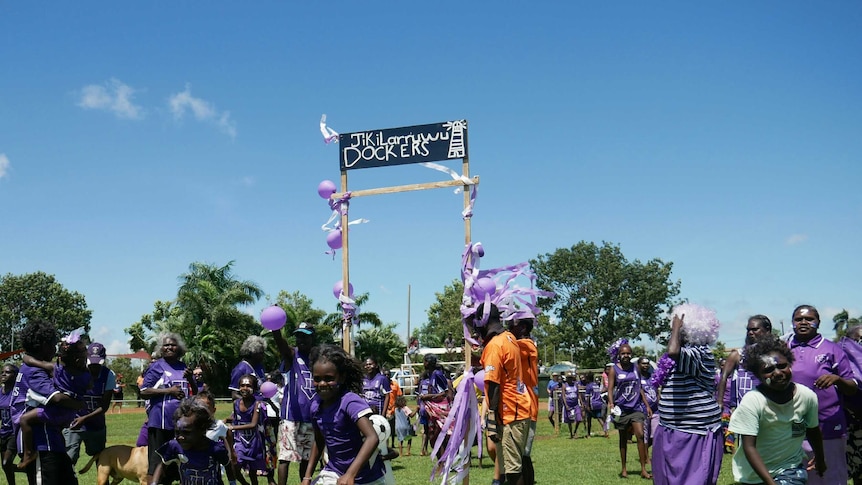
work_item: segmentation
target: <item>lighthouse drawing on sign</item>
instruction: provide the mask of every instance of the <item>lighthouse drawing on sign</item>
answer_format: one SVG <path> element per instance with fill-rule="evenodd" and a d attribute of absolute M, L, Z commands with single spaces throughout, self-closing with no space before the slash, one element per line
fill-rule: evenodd
<path fill-rule="evenodd" d="M 466 128 L 466 120 L 457 120 L 444 123 L 443 126 L 449 130 L 451 134 L 447 158 L 451 159 L 458 158 L 465 158 L 464 132 Z"/>

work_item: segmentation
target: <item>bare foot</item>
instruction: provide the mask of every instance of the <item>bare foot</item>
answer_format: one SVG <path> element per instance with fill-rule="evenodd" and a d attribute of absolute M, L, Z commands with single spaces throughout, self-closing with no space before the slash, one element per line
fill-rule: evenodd
<path fill-rule="evenodd" d="M 18 463 L 17 467 L 20 471 L 25 469 L 36 460 L 38 454 L 30 452 L 25 452 L 20 462 Z"/>
<path fill-rule="evenodd" d="M 650 473 L 646 471 L 642 471 L 640 475 L 642 479 L 652 479 L 653 477 Z"/>
<path fill-rule="evenodd" d="M 627 471 L 625 470 L 619 474 L 620 479 L 621 478 L 628 478 Z"/>

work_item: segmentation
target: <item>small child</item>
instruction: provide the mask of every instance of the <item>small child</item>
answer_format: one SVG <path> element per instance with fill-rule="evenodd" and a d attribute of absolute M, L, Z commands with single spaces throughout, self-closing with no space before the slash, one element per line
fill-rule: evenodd
<path fill-rule="evenodd" d="M 223 485 L 221 478 L 221 466 L 227 466 L 229 462 L 228 453 L 223 444 L 207 439 L 207 430 L 213 426 L 214 420 L 208 408 L 202 401 L 187 397 L 181 403 L 174 415 L 175 429 L 175 438 L 162 445 L 156 452 L 161 459 L 153 474 L 152 483 L 159 483 L 165 471 L 165 465 L 176 463 L 179 468 L 181 485 Z"/>
<path fill-rule="evenodd" d="M 206 434 L 207 438 L 214 442 L 222 444 L 226 448 L 230 464 L 234 462 L 234 456 L 232 442 L 232 436 L 226 424 L 221 420 L 215 419 L 216 408 L 214 395 L 207 390 L 203 389 L 193 396 L 193 399 L 202 403 L 206 406 L 214 420 L 212 425 L 207 429 Z M 230 466 L 224 468 L 230 485 L 236 485 L 235 473 L 232 467 Z"/>
<path fill-rule="evenodd" d="M 32 367 L 38 367 L 53 375 L 53 381 L 56 391 L 78 401 L 83 406 L 83 397 L 90 385 L 91 376 L 87 368 L 86 345 L 79 339 L 83 329 L 77 329 L 60 341 L 57 363 L 41 361 L 25 353 L 22 361 Z M 23 455 L 17 469 L 24 469 L 36 460 L 37 456 L 33 449 L 33 424 L 41 423 L 61 428 L 67 427 L 77 415 L 77 409 L 55 404 L 51 401 L 53 395 L 43 396 L 30 389 L 27 395 L 27 406 L 30 408 L 21 415 L 19 422 L 22 439 Z"/>
<path fill-rule="evenodd" d="M 343 483 L 373 485 L 384 485 L 384 467 L 382 457 L 369 462 L 380 440 L 369 418 L 372 413 L 371 408 L 362 396 L 363 371 L 358 361 L 339 347 L 332 345 L 321 345 L 312 351 L 312 376 L 317 394 L 311 405 L 311 410 L 315 439 L 302 485 L 309 484 L 325 447 L 328 452 L 328 461 L 318 477 L 315 485 L 334 485 Z"/>
<path fill-rule="evenodd" d="M 238 469 L 247 470 L 252 485 L 258 485 L 258 474 L 266 475 L 267 469 L 265 450 L 264 423 L 266 417 L 266 404 L 255 399 L 255 395 L 258 389 L 257 377 L 252 374 L 246 374 L 240 378 L 238 392 L 241 397 L 234 402 L 232 418 L 232 423 L 228 428 L 233 432 L 234 440 L 234 450 L 236 454 L 236 462 Z M 236 475 L 242 481 L 240 473 Z"/>
<path fill-rule="evenodd" d="M 575 376 L 572 374 L 568 374 L 563 385 L 563 401 L 565 412 L 563 421 L 567 423 L 570 434 L 570 439 L 577 438 L 578 428 L 582 420 L 582 415 L 580 403 L 579 386 L 575 381 Z M 576 424 L 573 432 L 572 423 Z"/>
<path fill-rule="evenodd" d="M 403 456 L 411 456 L 411 451 L 413 431 L 413 425 L 410 418 L 416 413 L 406 404 L 406 398 L 402 395 L 395 398 L 395 410 L 396 432 L 399 444 L 399 454 Z M 404 455 L 403 450 L 403 442 L 407 439 L 407 453 Z"/>

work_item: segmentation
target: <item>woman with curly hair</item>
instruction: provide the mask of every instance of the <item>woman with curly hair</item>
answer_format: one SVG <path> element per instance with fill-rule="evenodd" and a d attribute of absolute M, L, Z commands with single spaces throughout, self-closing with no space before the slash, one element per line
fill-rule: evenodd
<path fill-rule="evenodd" d="M 740 436 L 741 446 L 733 456 L 733 474 L 736 481 L 743 483 L 764 483 L 769 485 L 777 483 L 796 484 L 806 484 L 808 474 L 804 465 L 805 455 L 802 446 L 803 438 L 807 439 L 814 451 L 816 457 L 809 463 L 821 476 L 826 468 L 822 438 L 818 422 L 817 396 L 805 386 L 794 384 L 791 366 L 795 359 L 787 345 L 772 335 L 766 335 L 746 348 L 746 369 L 757 377 L 761 383 L 756 388 L 746 393 L 731 417 L 729 429 Z"/>
<path fill-rule="evenodd" d="M 655 435 L 653 445 L 653 466 L 654 484 L 665 485 L 683 483 L 695 485 L 713 485 L 717 483 L 723 456 L 723 432 L 721 426 L 721 410 L 715 398 L 716 385 L 715 381 L 716 365 L 713 354 L 708 346 L 716 341 L 720 324 L 713 311 L 696 305 L 686 304 L 674 308 L 667 354 L 660 359 L 657 371 L 653 374 L 653 383 L 661 387 L 659 406 L 660 423 Z"/>
<path fill-rule="evenodd" d="M 162 333 L 156 339 L 155 360 L 146 371 L 141 389 L 141 397 L 150 401 L 147 424 L 148 434 L 147 438 L 149 461 L 147 483 L 152 483 L 152 476 L 158 466 L 162 461 L 156 452 L 163 445 L 174 438 L 174 415 L 183 399 L 191 393 L 196 393 L 197 389 L 192 370 L 180 360 L 187 350 L 185 343 L 180 336 L 174 333 Z M 171 466 L 166 472 L 164 477 L 167 483 L 179 476 L 175 466 Z"/>

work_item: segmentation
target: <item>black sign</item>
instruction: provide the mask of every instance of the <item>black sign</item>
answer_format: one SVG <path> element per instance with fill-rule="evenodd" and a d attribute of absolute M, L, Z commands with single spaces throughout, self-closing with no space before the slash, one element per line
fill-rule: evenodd
<path fill-rule="evenodd" d="M 467 154 L 467 120 L 457 120 L 447 122 L 406 127 L 349 133 L 339 135 L 340 158 L 340 167 L 342 171 L 346 170 L 425 162 L 464 158 Z"/>

